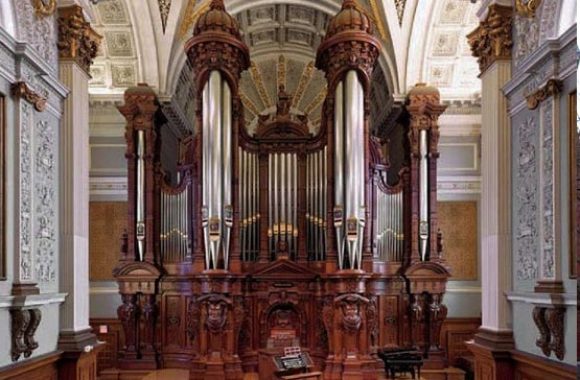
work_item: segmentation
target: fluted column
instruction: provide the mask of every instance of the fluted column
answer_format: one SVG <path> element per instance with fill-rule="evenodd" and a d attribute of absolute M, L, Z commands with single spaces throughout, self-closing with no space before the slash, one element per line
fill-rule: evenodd
<path fill-rule="evenodd" d="M 91 28 L 84 18 L 82 8 L 76 5 L 59 9 L 59 53 L 60 57 L 59 76 L 62 83 L 70 89 L 69 97 L 64 100 L 60 147 L 60 165 L 61 169 L 60 184 L 60 215 L 61 235 L 60 289 L 68 294 L 60 314 L 60 324 L 61 328 L 59 347 L 66 351 L 81 351 L 88 345 L 94 345 L 97 341 L 89 325 L 89 245 L 88 241 L 89 223 L 88 211 L 89 207 L 89 104 L 88 83 L 90 76 L 88 71 L 96 52 L 100 38 Z"/>
<path fill-rule="evenodd" d="M 468 37 L 473 53 L 478 59 L 481 71 L 482 89 L 482 162 L 481 225 L 482 279 L 482 325 L 474 341 L 469 347 L 476 355 L 476 368 L 493 367 L 493 379 L 508 378 L 511 370 L 509 360 L 505 360 L 509 349 L 513 347 L 513 335 L 511 329 L 511 311 L 505 292 L 511 290 L 511 173 L 510 120 L 508 114 L 507 100 L 500 89 L 511 79 L 511 41 L 512 8 L 492 3 L 487 11 L 486 17 Z"/>

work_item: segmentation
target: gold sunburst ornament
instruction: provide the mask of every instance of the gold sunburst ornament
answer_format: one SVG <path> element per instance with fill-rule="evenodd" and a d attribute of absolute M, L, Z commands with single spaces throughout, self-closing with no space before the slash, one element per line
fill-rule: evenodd
<path fill-rule="evenodd" d="M 52 15 L 55 11 L 56 10 L 57 0 L 32 0 L 32 4 L 38 16 L 48 16 Z"/>
<path fill-rule="evenodd" d="M 535 12 L 539 7 L 541 3 L 541 0 L 516 0 L 516 10 L 519 15 L 531 18 L 535 16 Z"/>

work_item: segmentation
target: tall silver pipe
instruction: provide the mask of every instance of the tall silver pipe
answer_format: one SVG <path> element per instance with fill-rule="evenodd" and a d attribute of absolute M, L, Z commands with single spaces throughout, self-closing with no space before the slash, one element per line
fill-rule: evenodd
<path fill-rule="evenodd" d="M 293 186 L 294 190 L 293 195 L 293 215 L 292 219 L 293 229 L 293 252 L 296 258 L 298 252 L 298 232 L 299 234 L 297 219 L 297 215 L 298 201 L 297 203 L 298 195 L 298 157 L 296 153 L 293 153 Z"/>
<path fill-rule="evenodd" d="M 268 218 L 269 224 L 268 228 L 269 240 L 269 247 L 271 252 L 273 252 L 273 232 L 274 218 L 273 187 L 274 177 L 273 170 L 273 159 L 272 154 L 268 154 L 268 181 L 269 179 L 268 188 Z"/>
<path fill-rule="evenodd" d="M 137 191 L 136 218 L 136 233 L 139 261 L 143 261 L 145 253 L 145 163 L 144 159 L 145 151 L 145 135 L 143 130 L 139 130 L 137 133 Z"/>
<path fill-rule="evenodd" d="M 335 141 L 334 160 L 334 177 L 335 185 L 334 226 L 336 231 L 338 263 L 339 269 L 344 269 L 344 232 L 343 228 L 345 207 L 344 192 L 344 141 L 344 91 L 342 80 L 337 86 L 335 91 L 334 114 L 334 137 Z"/>
<path fill-rule="evenodd" d="M 427 251 L 429 231 L 428 218 L 428 175 L 427 140 L 427 130 L 420 130 L 420 154 L 421 158 L 420 165 L 420 191 L 419 195 L 420 201 L 420 224 L 419 228 L 420 238 L 420 246 L 421 258 L 423 261 L 427 259 Z"/>
<path fill-rule="evenodd" d="M 279 237 L 279 196 L 278 192 L 279 172 L 279 165 L 278 154 L 274 152 L 274 220 L 272 224 L 273 228 L 274 240 L 274 252 L 277 252 L 277 245 Z"/>
<path fill-rule="evenodd" d="M 221 123 L 222 149 L 222 167 L 223 173 L 221 177 L 222 181 L 221 185 L 223 189 L 223 201 L 222 205 L 223 209 L 224 227 L 223 247 L 224 269 L 228 269 L 230 251 L 231 235 L 231 230 L 233 226 L 232 189 L 233 185 L 232 176 L 233 178 L 232 157 L 232 126 L 232 106 L 231 91 L 228 82 L 222 79 L 221 98 Z"/>

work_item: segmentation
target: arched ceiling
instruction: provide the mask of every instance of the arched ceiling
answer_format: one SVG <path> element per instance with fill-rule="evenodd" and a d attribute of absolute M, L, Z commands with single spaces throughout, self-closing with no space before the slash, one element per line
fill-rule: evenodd
<path fill-rule="evenodd" d="M 380 65 L 380 81 L 386 92 L 395 96 L 403 96 L 416 82 L 426 82 L 440 86 L 444 99 L 474 99 L 480 90 L 475 58 L 471 56 L 464 36 L 478 25 L 475 12 L 479 5 L 462 0 L 357 0 L 375 21 L 377 35 L 383 43 Z M 156 88 L 162 96 L 171 96 L 182 86 L 186 57 L 182 50 L 198 16 L 208 8 L 209 0 L 100 0 L 98 4 L 92 6 L 95 16 L 95 29 L 104 36 L 102 48 L 92 69 L 91 93 L 101 96 L 121 94 L 127 87 L 143 81 Z M 245 97 L 247 119 L 255 117 L 254 113 L 268 112 L 275 103 L 278 82 L 284 78 L 292 95 L 299 90 L 295 106 L 298 112 L 312 113 L 311 120 L 317 120 L 318 107 L 317 100 L 325 90 L 322 74 L 312 67 L 317 47 L 323 37 L 328 20 L 340 9 L 341 0 L 225 0 L 228 11 L 238 19 L 242 28 L 243 37 L 251 49 L 253 68 L 242 76 L 242 91 Z M 280 56 L 284 57 L 286 71 L 281 78 Z M 385 94 L 374 97 L 383 100 Z"/>

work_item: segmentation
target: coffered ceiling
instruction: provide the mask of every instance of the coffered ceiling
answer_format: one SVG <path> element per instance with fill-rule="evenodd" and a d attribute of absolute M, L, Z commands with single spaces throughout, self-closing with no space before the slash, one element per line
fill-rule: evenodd
<path fill-rule="evenodd" d="M 357 0 L 375 22 L 377 35 L 383 44 L 379 70 L 374 81 L 384 89 L 374 89 L 374 99 L 384 102 L 391 95 L 402 97 L 415 82 L 427 82 L 440 87 L 444 98 L 466 100 L 477 98 L 481 86 L 477 76 L 477 67 L 467 45 L 465 35 L 477 25 L 475 11 L 478 5 L 464 0 Z M 326 90 L 323 76 L 313 66 L 317 47 L 324 35 L 328 20 L 340 10 L 341 0 L 225 0 L 227 9 L 240 23 L 244 40 L 251 47 L 252 69 L 243 74 L 241 86 L 248 122 L 255 122 L 256 114 L 270 112 L 276 100 L 277 85 L 284 80 L 287 84 L 287 89 L 294 97 L 294 111 L 309 114 L 314 128 L 319 117 L 321 100 Z M 157 89 L 161 96 L 170 96 L 183 86 L 185 59 L 183 48 L 199 15 L 207 10 L 210 0 L 103 0 L 93 6 L 95 27 L 105 38 L 92 70 L 91 93 L 100 96 L 121 94 L 126 87 L 145 81 Z M 385 108 L 378 105 L 376 113 Z"/>

